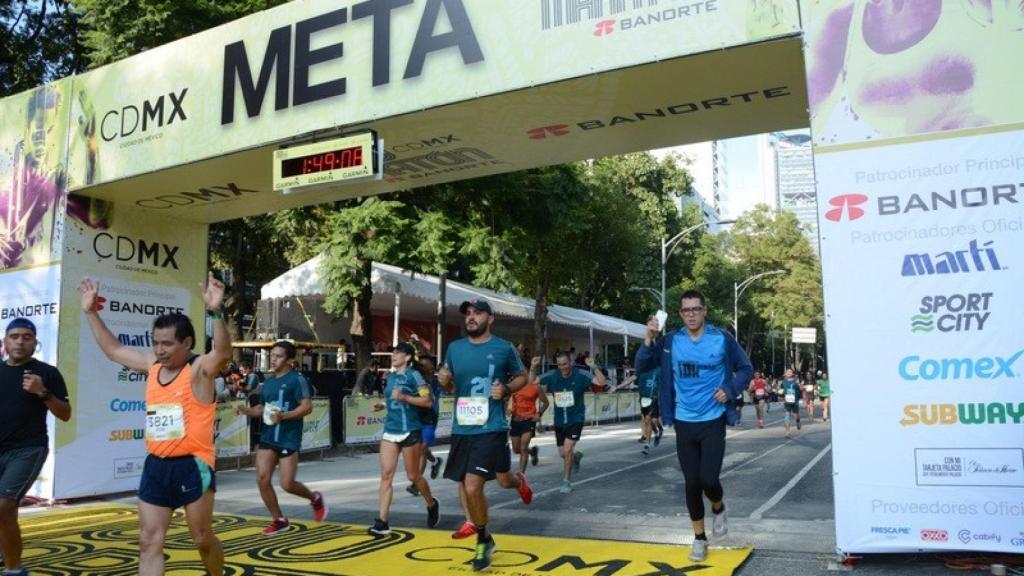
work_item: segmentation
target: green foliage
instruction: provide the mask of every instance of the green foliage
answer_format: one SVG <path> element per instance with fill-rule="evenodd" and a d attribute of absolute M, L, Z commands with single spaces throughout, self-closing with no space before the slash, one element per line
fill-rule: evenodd
<path fill-rule="evenodd" d="M 79 17 L 66 0 L 0 0 L 0 97 L 15 94 L 83 70 L 87 64 L 84 48 L 78 43 Z"/>

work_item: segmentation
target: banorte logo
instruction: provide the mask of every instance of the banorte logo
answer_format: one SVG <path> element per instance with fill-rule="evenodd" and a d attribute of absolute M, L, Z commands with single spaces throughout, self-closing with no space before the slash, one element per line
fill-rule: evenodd
<path fill-rule="evenodd" d="M 595 36 L 600 37 L 612 34 L 615 30 L 616 20 L 612 19 L 597 21 L 593 34 Z"/>
<path fill-rule="evenodd" d="M 841 222 L 846 214 L 846 220 L 851 221 L 857 220 L 865 215 L 865 211 L 858 206 L 866 203 L 869 199 L 865 194 L 845 194 L 834 197 L 828 201 L 830 205 L 836 207 L 826 212 L 825 217 L 829 220 L 835 222 Z"/>
<path fill-rule="evenodd" d="M 556 137 L 564 136 L 570 133 L 569 126 L 564 124 L 556 124 L 532 129 L 527 131 L 529 139 L 539 140 L 547 138 L 549 134 Z"/>
<path fill-rule="evenodd" d="M 96 301 L 96 305 L 97 311 L 101 311 L 105 309 L 105 306 L 104 306 L 107 301 L 108 300 L 104 297 L 97 295 Z"/>

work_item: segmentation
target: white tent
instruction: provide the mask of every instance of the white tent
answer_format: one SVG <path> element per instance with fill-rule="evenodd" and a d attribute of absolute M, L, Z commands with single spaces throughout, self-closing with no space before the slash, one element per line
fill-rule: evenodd
<path fill-rule="evenodd" d="M 431 305 L 436 309 L 440 281 L 438 277 L 405 270 L 394 266 L 373 262 L 371 275 L 373 293 L 394 295 L 395 321 L 397 325 L 400 310 L 409 307 L 428 309 Z M 624 343 L 627 337 L 643 338 L 646 331 L 645 325 L 591 312 L 553 304 L 548 311 L 548 322 L 602 333 L 621 335 Z M 534 312 L 534 300 L 448 280 L 446 286 L 446 306 L 457 307 L 464 301 L 480 296 L 487 299 L 496 315 L 532 321 Z M 271 281 L 261 288 L 261 298 L 266 299 L 301 296 L 323 295 L 324 290 L 320 272 L 321 256 L 317 256 Z M 412 298 L 412 302 L 403 301 L 404 297 Z"/>

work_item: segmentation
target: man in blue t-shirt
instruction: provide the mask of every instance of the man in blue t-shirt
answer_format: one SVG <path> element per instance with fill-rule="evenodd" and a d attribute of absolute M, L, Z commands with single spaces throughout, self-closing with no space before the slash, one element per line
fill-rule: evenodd
<path fill-rule="evenodd" d="M 719 479 L 725 451 L 726 424 L 734 424 L 738 419 L 731 400 L 749 385 L 753 369 L 745 353 L 732 336 L 716 327 L 705 323 L 706 307 L 704 295 L 697 290 L 688 290 L 682 295 L 680 313 L 685 327 L 658 339 L 658 322 L 653 317 L 648 323 L 644 344 L 637 353 L 635 366 L 640 373 L 660 367 L 663 385 L 659 395 L 662 419 L 667 424 L 675 424 L 678 456 L 685 480 L 686 501 L 695 536 L 689 559 L 695 563 L 706 559 L 708 543 L 704 528 L 704 495 L 711 501 L 714 518 L 712 534 L 723 537 L 728 531 L 723 489 Z"/>
<path fill-rule="evenodd" d="M 296 478 L 303 428 L 303 418 L 312 412 L 312 396 L 309 384 L 301 374 L 291 369 L 291 363 L 296 356 L 296 348 L 290 341 L 275 342 L 270 353 L 270 363 L 272 374 L 263 383 L 257 404 L 251 407 L 238 406 L 236 412 L 252 417 L 263 417 L 264 426 L 260 438 L 256 458 L 259 491 L 264 503 L 272 515 L 273 521 L 263 531 L 263 535 L 270 535 L 289 529 L 289 522 L 282 512 L 271 481 L 274 469 L 279 466 L 280 486 L 287 492 L 310 501 L 316 522 L 322 521 L 327 515 L 327 508 L 321 493 L 311 491 Z"/>
<path fill-rule="evenodd" d="M 459 482 L 460 495 L 476 529 L 478 538 L 472 569 L 479 571 L 489 567 L 496 544 L 487 530 L 488 507 L 484 492 L 484 482 L 495 478 L 503 489 L 517 489 L 526 505 L 532 500 L 532 492 L 524 474 L 510 475 L 511 461 L 508 433 L 509 427 L 504 408 L 504 400 L 527 383 L 524 366 L 512 344 L 491 334 L 490 329 L 494 319 L 490 304 L 481 297 L 462 303 L 460 307 L 467 337 L 451 343 L 446 353 L 444 363 L 437 376 L 443 389 L 455 395 L 455 412 L 453 420 L 451 447 L 444 477 Z"/>
<path fill-rule="evenodd" d="M 644 457 L 650 454 L 650 442 L 653 435 L 654 447 L 659 446 L 663 433 L 663 427 L 661 423 L 658 400 L 660 375 L 660 369 L 652 369 L 637 375 L 639 390 L 641 413 L 641 422 L 644 445 L 642 451 Z"/>
<path fill-rule="evenodd" d="M 793 370 L 788 368 L 785 373 L 785 377 L 782 381 L 781 386 L 784 404 L 785 414 L 784 426 L 785 424 L 785 437 L 790 438 L 791 415 L 795 417 L 797 430 L 801 430 L 801 422 L 799 408 L 799 400 L 801 396 L 800 384 Z"/>
<path fill-rule="evenodd" d="M 606 383 L 604 375 L 599 371 L 590 372 L 574 367 L 569 352 L 559 352 L 556 356 L 557 369 L 548 372 L 540 378 L 540 383 L 545 392 L 554 395 L 555 434 L 559 453 L 564 462 L 563 484 L 560 488 L 560 493 L 568 493 L 572 492 L 571 473 L 578 470 L 583 453 L 574 448 L 581 437 L 585 419 L 585 394 L 594 384 L 603 389 Z M 593 369 L 593 360 L 588 357 L 584 360 L 589 368 Z"/>

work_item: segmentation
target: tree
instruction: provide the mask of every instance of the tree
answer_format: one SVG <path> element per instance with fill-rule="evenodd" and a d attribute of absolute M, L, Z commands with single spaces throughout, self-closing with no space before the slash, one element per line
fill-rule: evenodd
<path fill-rule="evenodd" d="M 78 15 L 67 0 L 0 0 L 0 97 L 28 90 L 43 84 L 84 70 L 88 62 L 84 48 L 78 41 L 80 24 Z"/>

